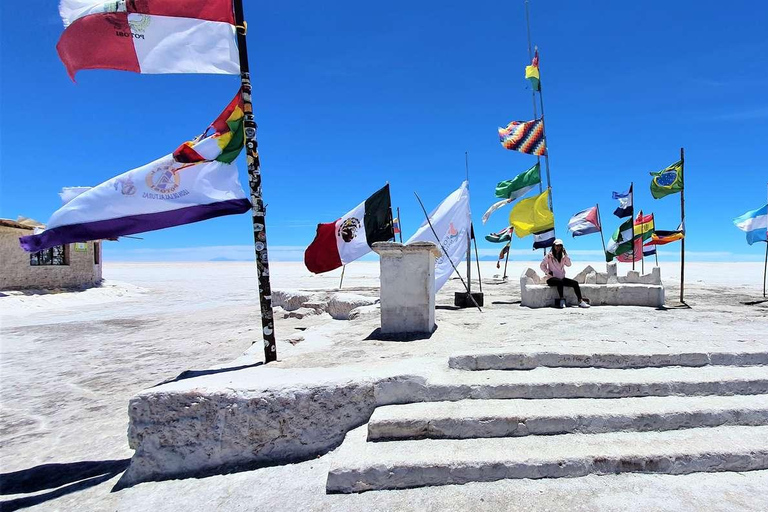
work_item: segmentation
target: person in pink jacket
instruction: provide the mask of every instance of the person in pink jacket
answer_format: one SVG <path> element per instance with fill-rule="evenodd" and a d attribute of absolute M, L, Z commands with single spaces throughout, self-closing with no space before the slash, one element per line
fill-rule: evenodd
<path fill-rule="evenodd" d="M 563 308 L 565 303 L 563 294 L 565 286 L 573 288 L 579 303 L 579 307 L 586 308 L 591 307 L 583 299 L 579 285 L 577 281 L 565 277 L 565 267 L 571 267 L 571 261 L 565 250 L 562 239 L 556 239 L 551 251 L 542 260 L 540 267 L 545 274 L 548 285 L 556 287 L 560 298 L 557 302 L 558 308 Z"/>

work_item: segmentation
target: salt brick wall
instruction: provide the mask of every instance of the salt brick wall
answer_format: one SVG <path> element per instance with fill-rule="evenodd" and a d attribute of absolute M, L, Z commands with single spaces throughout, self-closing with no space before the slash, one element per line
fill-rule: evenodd
<path fill-rule="evenodd" d="M 36 289 L 77 288 L 96 286 L 102 281 L 102 258 L 98 265 L 94 264 L 94 242 L 87 242 L 87 251 L 79 252 L 74 250 L 74 244 L 69 244 L 68 253 L 69 265 L 31 266 L 29 253 L 20 248 L 18 237 L 29 235 L 32 231 L 0 226 L 0 290 L 23 289 Z"/>

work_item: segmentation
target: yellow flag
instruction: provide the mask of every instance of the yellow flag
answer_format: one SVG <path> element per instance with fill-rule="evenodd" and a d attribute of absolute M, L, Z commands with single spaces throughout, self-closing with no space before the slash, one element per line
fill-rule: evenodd
<path fill-rule="evenodd" d="M 549 194 L 549 189 L 541 194 L 518 202 L 513 208 L 510 214 L 509 221 L 510 225 L 514 227 L 514 233 L 521 238 L 529 235 L 535 232 L 543 231 L 554 227 L 554 217 L 548 206 Z"/>

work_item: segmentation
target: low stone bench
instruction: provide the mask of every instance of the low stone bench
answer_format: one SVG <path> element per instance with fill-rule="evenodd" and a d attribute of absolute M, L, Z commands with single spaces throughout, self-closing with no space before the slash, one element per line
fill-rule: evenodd
<path fill-rule="evenodd" d="M 654 268 L 651 274 L 641 275 L 635 271 L 631 271 L 624 277 L 617 276 L 615 263 L 608 264 L 606 273 L 599 273 L 589 266 L 574 278 L 580 285 L 583 297 L 587 299 L 591 305 L 602 305 L 664 307 L 665 294 L 658 266 Z M 534 270 L 529 268 L 520 278 L 521 296 L 521 305 L 532 308 L 553 307 L 558 296 L 557 289 L 546 284 L 546 280 L 538 275 Z M 578 301 L 572 288 L 564 287 L 564 297 L 568 306 L 577 305 Z"/>

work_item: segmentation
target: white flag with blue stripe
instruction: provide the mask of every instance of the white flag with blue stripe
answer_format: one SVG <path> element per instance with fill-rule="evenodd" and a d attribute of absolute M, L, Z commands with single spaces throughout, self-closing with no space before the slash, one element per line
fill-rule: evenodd
<path fill-rule="evenodd" d="M 768 203 L 761 208 L 747 212 L 739 217 L 735 218 L 733 222 L 738 228 L 747 233 L 747 241 L 750 245 L 759 241 L 768 242 Z"/>

